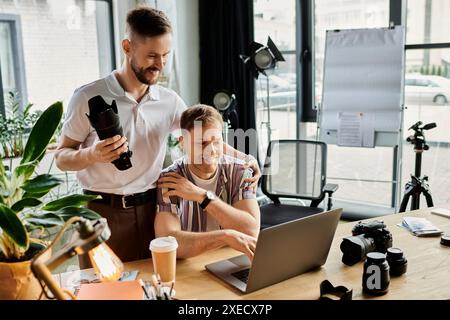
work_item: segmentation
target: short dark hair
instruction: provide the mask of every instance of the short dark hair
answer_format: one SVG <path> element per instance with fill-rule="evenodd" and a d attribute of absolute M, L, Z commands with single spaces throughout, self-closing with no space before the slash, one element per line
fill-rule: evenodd
<path fill-rule="evenodd" d="M 181 116 L 180 125 L 181 129 L 187 130 L 191 130 L 194 126 L 196 121 L 201 121 L 203 125 L 206 124 L 210 124 L 216 121 L 221 125 L 223 125 L 223 121 L 222 117 L 218 111 L 214 108 L 210 106 L 202 104 L 198 104 L 188 108 L 183 112 Z"/>
<path fill-rule="evenodd" d="M 167 17 L 162 11 L 152 8 L 144 6 L 141 6 L 128 12 L 126 22 L 126 32 L 128 36 L 137 35 L 137 36 L 146 37 L 160 36 L 161 35 L 172 32 L 172 28 L 170 22 Z"/>

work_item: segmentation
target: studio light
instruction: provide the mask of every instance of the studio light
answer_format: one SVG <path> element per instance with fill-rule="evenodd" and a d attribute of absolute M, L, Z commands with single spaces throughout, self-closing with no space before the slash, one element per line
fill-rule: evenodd
<path fill-rule="evenodd" d="M 258 79 L 260 73 L 266 77 L 266 101 L 264 109 L 267 111 L 267 121 L 261 122 L 261 125 L 265 125 L 267 128 L 267 144 L 270 143 L 272 134 L 270 114 L 270 101 L 269 78 L 267 71 L 275 69 L 279 61 L 285 61 L 283 56 L 269 36 L 266 46 L 256 42 L 252 42 L 249 47 L 249 52 L 245 55 L 240 55 L 240 57 L 248 68 L 252 71 L 255 78 Z"/>
<path fill-rule="evenodd" d="M 260 73 L 267 76 L 266 70 L 274 69 L 276 66 L 278 61 L 285 61 L 283 56 L 274 43 L 270 37 L 268 37 L 267 45 L 265 46 L 259 43 L 255 42 L 251 43 L 248 55 L 239 55 L 245 64 L 250 66 L 254 71 L 255 78 L 258 79 Z"/>
<path fill-rule="evenodd" d="M 236 109 L 237 103 L 235 94 L 232 94 L 226 90 L 218 90 L 214 95 L 213 100 L 213 104 L 216 109 L 221 113 L 223 120 L 223 138 L 226 143 L 228 140 L 228 129 L 237 129 L 239 126 L 238 121 L 238 117 Z"/>

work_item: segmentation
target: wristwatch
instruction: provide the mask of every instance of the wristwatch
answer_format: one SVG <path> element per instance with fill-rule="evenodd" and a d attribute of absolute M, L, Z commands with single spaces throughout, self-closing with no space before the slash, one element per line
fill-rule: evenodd
<path fill-rule="evenodd" d="M 217 198 L 214 192 L 210 191 L 207 191 L 206 194 L 205 198 L 200 204 L 200 206 L 203 210 L 206 209 L 206 208 L 211 201 Z"/>

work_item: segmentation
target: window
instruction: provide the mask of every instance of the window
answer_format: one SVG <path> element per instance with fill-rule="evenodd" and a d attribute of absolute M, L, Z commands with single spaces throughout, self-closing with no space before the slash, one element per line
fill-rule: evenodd
<path fill-rule="evenodd" d="M 406 79 L 414 79 L 416 86 L 411 86 L 406 81 L 405 92 L 405 101 L 406 109 L 404 115 L 403 169 L 402 184 L 410 180 L 410 176 L 415 170 L 415 154 L 412 145 L 405 140 L 407 136 L 414 133 L 407 129 L 419 120 L 425 124 L 435 122 L 437 127 L 424 133 L 429 149 L 422 154 L 422 175 L 428 175 L 430 188 L 435 206 L 450 203 L 450 196 L 448 192 L 450 188 L 450 166 L 448 160 L 450 156 L 450 131 L 447 124 L 450 114 L 450 35 L 448 31 L 450 27 L 450 1 L 440 0 L 408 0 L 406 9 L 407 13 L 406 23 L 407 31 L 406 37 L 407 41 L 406 52 Z M 421 207 L 427 207 L 423 197 L 421 197 Z"/>
<path fill-rule="evenodd" d="M 412 135 L 413 131 L 408 130 L 416 121 L 421 121 L 425 124 L 435 122 L 437 127 L 428 131 L 423 131 L 430 150 L 424 152 L 422 156 L 422 175 L 427 175 L 434 204 L 439 205 L 450 203 L 450 161 L 450 130 L 448 123 L 450 115 L 450 75 L 445 67 L 450 56 L 450 48 L 448 49 L 422 49 L 406 51 L 406 77 L 415 81 L 416 85 L 410 85 L 406 81 L 405 92 L 405 102 L 406 108 L 404 113 L 403 164 L 402 187 L 410 180 L 410 174 L 414 174 L 415 168 L 415 159 L 414 146 L 406 141 L 407 136 Z M 439 65 L 441 72 L 430 73 L 432 68 L 426 67 L 432 64 Z M 426 207 L 425 199 L 421 197 L 421 207 Z M 450 43 L 450 34 L 448 40 Z"/>
<path fill-rule="evenodd" d="M 449 34 L 450 26 L 450 20 L 448 15 L 450 12 L 450 1 L 446 0 L 407 0 L 407 44 L 417 44 L 440 43 L 450 42 Z M 420 54 L 425 54 L 424 58 L 426 59 L 427 52 L 423 52 Z"/>
<path fill-rule="evenodd" d="M 2 15 L 6 15 L 18 17 L 14 24 L 16 28 L 21 28 L 22 40 L 18 39 L 9 22 L 9 29 L 4 23 L 0 24 L 1 61 L 3 88 L 4 92 L 12 88 L 25 90 L 23 85 L 20 89 L 16 82 L 22 77 L 27 89 L 22 94 L 29 102 L 34 104 L 34 110 L 44 109 L 57 100 L 67 100 L 76 88 L 106 75 L 115 68 L 111 6 L 111 1 L 73 0 L 21 1 L 0 0 L 0 22 Z M 10 61 L 8 50 L 20 50 L 18 53 L 23 55 L 23 61 Z M 3 43 L 9 42 L 10 36 L 13 41 L 22 42 L 21 48 L 4 49 Z M 20 68 L 11 68 L 10 63 L 17 63 Z M 23 70 L 23 75 L 20 74 L 19 70 Z"/>
<path fill-rule="evenodd" d="M 296 106 L 297 92 L 297 83 L 296 70 L 297 66 L 296 57 L 296 21 L 295 17 L 296 7 L 296 0 L 290 0 L 270 1 L 264 0 L 254 0 L 254 19 L 255 41 L 264 45 L 267 43 L 268 36 L 270 36 L 283 55 L 286 61 L 278 63 L 278 67 L 274 70 L 268 72 L 268 79 L 262 74 L 256 82 L 256 123 L 261 143 L 261 150 L 264 154 L 268 141 L 268 130 L 271 130 L 271 139 L 295 138 L 297 130 L 296 119 L 297 110 Z M 270 110 L 266 107 L 268 99 Z"/>
<path fill-rule="evenodd" d="M 26 100 L 26 91 L 24 79 L 23 59 L 22 48 L 22 41 L 20 29 L 20 17 L 16 15 L 9 15 L 0 13 L 0 97 L 0 113 L 4 113 L 4 110 L 6 98 L 9 92 L 14 92 L 20 99 L 23 105 Z"/>
<path fill-rule="evenodd" d="M 403 134 L 402 175 L 399 179 L 402 193 L 396 195 L 390 180 L 395 180 L 393 165 L 396 158 L 391 148 L 360 149 L 345 148 L 329 145 L 328 177 L 340 184 L 340 188 L 335 195 L 341 199 L 355 200 L 393 206 L 403 196 L 403 187 L 414 171 L 414 163 L 415 159 L 412 145 L 406 143 L 406 137 L 412 132 L 407 130 L 411 125 L 420 120 L 425 123 L 436 122 L 438 127 L 425 133 L 431 149 L 423 155 L 423 173 L 429 176 L 435 204 L 450 203 L 450 197 L 446 191 L 450 186 L 447 162 L 448 164 L 450 135 L 443 121 L 450 118 L 450 111 L 448 93 L 449 89 L 450 37 L 448 32 L 449 26 L 450 2 L 438 0 L 407 0 L 407 8 L 399 8 L 406 11 L 407 48 L 406 55 L 405 98 L 404 127 Z M 393 8 L 393 0 L 364 1 L 360 0 L 342 2 L 335 0 L 315 0 L 315 42 L 316 90 L 321 90 L 321 81 L 325 35 L 323 30 L 330 29 L 372 27 L 386 27 L 393 12 L 389 12 L 389 8 Z M 314 127 L 306 132 L 307 136 L 314 137 L 315 126 L 307 124 Z M 316 106 L 321 100 L 321 94 L 316 92 Z M 355 14 L 353 9 L 358 6 L 361 14 Z M 420 203 L 425 206 L 423 198 Z M 368 15 L 372 19 L 366 19 Z"/>

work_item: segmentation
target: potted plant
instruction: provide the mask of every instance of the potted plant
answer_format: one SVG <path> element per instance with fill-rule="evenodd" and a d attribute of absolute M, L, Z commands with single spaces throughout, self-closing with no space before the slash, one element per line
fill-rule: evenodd
<path fill-rule="evenodd" d="M 101 217 L 95 212 L 83 207 L 88 202 L 98 197 L 75 194 L 47 202 L 44 197 L 51 190 L 59 185 L 62 181 L 49 174 L 33 175 L 37 166 L 42 159 L 62 117 L 63 107 L 61 102 L 57 102 L 44 111 L 33 126 L 24 148 L 23 155 L 19 165 L 14 168 L 5 166 L 0 161 L 0 299 L 37 299 L 41 293 L 41 289 L 30 268 L 31 259 L 48 245 L 42 240 L 42 236 L 49 227 L 62 226 L 64 222 L 73 216 L 80 216 L 90 219 L 97 219 Z"/>
<path fill-rule="evenodd" d="M 176 160 L 183 156 L 183 152 L 180 146 L 180 145 L 179 141 L 177 137 L 170 133 L 167 140 L 167 144 L 166 153 L 163 165 L 164 169 L 165 168 L 169 166 Z"/>
<path fill-rule="evenodd" d="M 20 109 L 19 102 L 17 95 L 12 92 L 9 92 L 6 100 L 6 115 L 0 115 L 0 154 L 2 158 L 11 159 L 16 157 L 20 157 L 23 155 L 24 147 L 24 142 L 32 127 L 39 117 L 40 111 L 31 112 L 32 104 L 30 103 L 26 105 L 23 111 Z"/>

